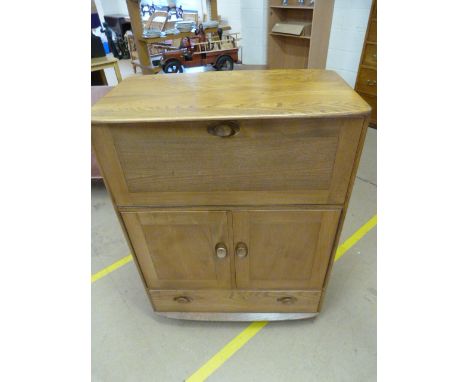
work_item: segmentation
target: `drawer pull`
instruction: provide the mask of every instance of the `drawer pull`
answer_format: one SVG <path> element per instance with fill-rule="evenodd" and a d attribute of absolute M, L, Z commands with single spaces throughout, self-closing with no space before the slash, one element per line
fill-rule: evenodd
<path fill-rule="evenodd" d="M 289 297 L 282 297 L 277 299 L 277 301 L 283 304 L 287 305 L 292 304 L 297 301 L 297 298 L 287 296 Z"/>
<path fill-rule="evenodd" d="M 212 135 L 224 138 L 226 137 L 230 137 L 238 133 L 240 129 L 239 128 L 238 124 L 234 122 L 223 122 L 208 127 L 208 132 Z"/>
<path fill-rule="evenodd" d="M 226 257 L 228 253 L 227 246 L 223 243 L 217 243 L 215 247 L 216 256 L 221 259 L 225 258 Z"/>
<path fill-rule="evenodd" d="M 185 304 L 190 303 L 192 299 L 190 297 L 184 296 L 176 296 L 178 297 L 174 297 L 174 301 L 179 302 L 177 303 Z"/>
<path fill-rule="evenodd" d="M 236 246 L 236 255 L 240 258 L 244 258 L 247 256 L 248 252 L 248 248 L 246 244 L 242 242 L 238 242 Z"/>
<path fill-rule="evenodd" d="M 378 83 L 374 80 L 367 80 L 367 85 L 370 86 L 374 86 Z"/>

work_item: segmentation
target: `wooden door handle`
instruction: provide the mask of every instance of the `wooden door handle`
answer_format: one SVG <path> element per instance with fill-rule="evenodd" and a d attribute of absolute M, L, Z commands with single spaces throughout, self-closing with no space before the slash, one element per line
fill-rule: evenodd
<path fill-rule="evenodd" d="M 239 131 L 240 130 L 239 126 L 236 122 L 230 121 L 226 121 L 228 122 L 223 122 L 219 123 L 209 126 L 207 130 L 209 134 L 219 137 L 226 138 L 226 137 L 230 137 L 236 135 Z"/>
<path fill-rule="evenodd" d="M 297 298 L 288 296 L 286 297 L 282 297 L 277 299 L 277 301 L 283 304 L 284 304 L 288 305 L 293 303 L 297 301 Z"/>
<path fill-rule="evenodd" d="M 247 256 L 248 252 L 248 248 L 246 244 L 242 242 L 238 242 L 236 246 L 236 251 L 235 249 L 236 254 L 239 258 L 243 258 Z"/>
<path fill-rule="evenodd" d="M 185 304 L 190 303 L 192 299 L 190 297 L 184 296 L 176 296 L 178 297 L 174 297 L 174 301 L 179 302 L 177 303 Z"/>
<path fill-rule="evenodd" d="M 223 243 L 218 243 L 217 245 L 216 243 L 215 250 L 216 256 L 221 259 L 225 258 L 228 254 L 228 250 L 226 245 Z"/>

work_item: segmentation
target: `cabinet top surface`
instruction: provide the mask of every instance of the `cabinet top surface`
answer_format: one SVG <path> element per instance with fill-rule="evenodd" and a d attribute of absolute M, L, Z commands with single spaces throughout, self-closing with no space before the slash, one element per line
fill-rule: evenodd
<path fill-rule="evenodd" d="M 369 105 L 333 71 L 313 69 L 291 69 L 289 70 L 246 70 L 181 74 L 136 76 L 127 78 L 94 105 L 92 109 L 92 123 L 114 123 L 180 121 L 274 118 L 331 117 L 365 115 L 371 111 Z"/>

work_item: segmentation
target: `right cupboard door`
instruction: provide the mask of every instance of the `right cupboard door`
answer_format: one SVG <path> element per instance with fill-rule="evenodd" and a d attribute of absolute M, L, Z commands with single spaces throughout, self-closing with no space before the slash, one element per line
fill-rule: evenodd
<path fill-rule="evenodd" d="M 300 210 L 254 210 L 233 212 L 236 280 L 237 288 L 244 289 L 321 289 L 325 278 L 335 237 L 341 210 L 334 210 L 302 209 Z"/>

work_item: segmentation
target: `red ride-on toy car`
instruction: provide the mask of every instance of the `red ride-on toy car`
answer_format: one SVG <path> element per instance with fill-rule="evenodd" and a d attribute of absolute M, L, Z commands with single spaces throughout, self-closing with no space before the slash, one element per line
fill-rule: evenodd
<path fill-rule="evenodd" d="M 183 38 L 179 49 L 169 50 L 163 53 L 161 59 L 160 64 L 165 73 L 173 73 L 182 72 L 184 67 L 191 67 L 202 66 L 211 64 L 217 70 L 233 70 L 234 64 L 239 61 L 238 54 L 239 49 L 238 44 L 238 39 L 236 34 L 224 36 L 220 39 L 204 41 L 202 36 L 196 36 L 191 38 L 187 37 Z"/>

